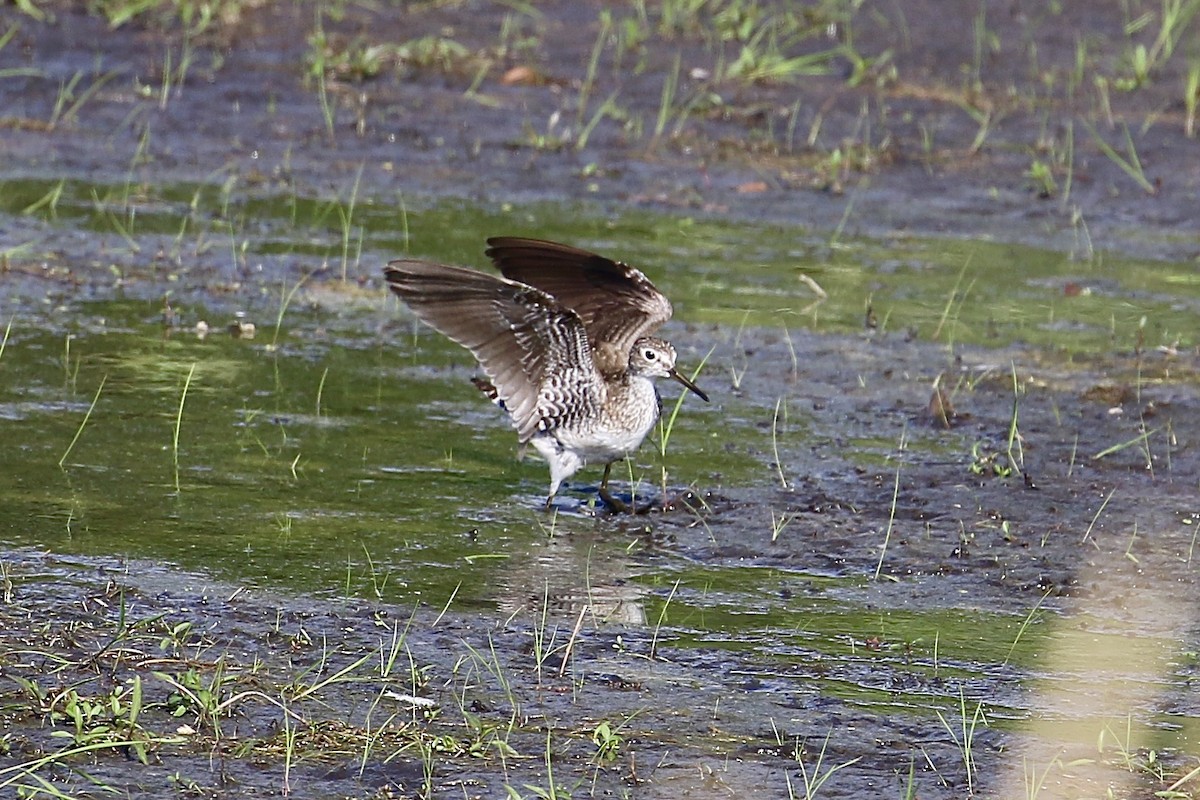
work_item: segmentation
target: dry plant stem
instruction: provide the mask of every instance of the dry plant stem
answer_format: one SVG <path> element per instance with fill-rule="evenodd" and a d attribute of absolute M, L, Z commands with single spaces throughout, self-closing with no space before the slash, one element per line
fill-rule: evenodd
<path fill-rule="evenodd" d="M 564 650 L 562 659 L 558 673 L 560 677 L 564 675 L 572 653 L 574 643 L 577 639 L 587 612 L 590 610 L 590 604 L 586 603 L 582 605 L 571 633 Z"/>
<path fill-rule="evenodd" d="M 897 464 L 894 482 L 893 495 L 889 515 L 888 524 L 878 563 L 873 576 L 873 580 L 878 580 L 880 576 L 883 562 L 886 555 L 891 533 L 893 529 L 898 498 L 903 453 L 906 448 L 907 425 L 902 430 L 898 447 Z"/>
<path fill-rule="evenodd" d="M 316 398 L 315 416 L 319 419 L 322 413 L 322 397 L 327 377 L 328 377 L 329 369 L 327 366 L 323 371 L 319 383 Z"/>
<path fill-rule="evenodd" d="M 61 469 L 65 461 L 68 457 L 81 435 L 95 407 L 107 379 L 107 374 L 102 379 L 96 391 L 91 404 L 74 437 L 68 447 L 59 460 L 58 465 Z"/>
<path fill-rule="evenodd" d="M 1023 452 L 1018 425 L 1020 388 L 1017 373 L 1014 362 L 1010 362 L 1012 372 L 1013 394 L 1013 405 L 1008 434 L 1006 454 L 1008 458 L 1010 468 L 1023 472 Z M 1017 457 L 1013 455 L 1014 445 L 1017 451 Z"/>
<path fill-rule="evenodd" d="M 430 626 L 430 627 L 435 629 L 450 607 L 462 586 L 461 580 L 455 587 L 438 615 Z"/>
<path fill-rule="evenodd" d="M 1116 489 L 1114 486 L 1107 495 L 1091 521 L 1081 540 L 1081 544 L 1086 543 L 1090 537 L 1096 523 L 1115 493 Z M 1093 539 L 1093 543 L 1099 550 L 1099 544 Z"/>
<path fill-rule="evenodd" d="M 196 366 L 194 361 L 190 368 L 182 390 L 174 426 L 172 444 L 173 462 L 177 470 L 179 461 L 179 440 L 181 427 L 182 417 L 187 395 L 193 378 Z"/>
<path fill-rule="evenodd" d="M 649 657 L 652 661 L 655 657 L 659 633 L 668 608 L 680 585 L 680 581 L 676 580 L 667 599 L 664 603 L 654 627 Z"/>
<path fill-rule="evenodd" d="M 778 427 L 781 407 L 784 399 L 780 396 L 777 400 L 773 418 L 772 431 L 772 446 L 776 469 L 782 488 L 787 489 L 788 485 L 782 466 L 778 446 Z M 785 414 L 786 417 L 786 408 L 784 408 Z"/>

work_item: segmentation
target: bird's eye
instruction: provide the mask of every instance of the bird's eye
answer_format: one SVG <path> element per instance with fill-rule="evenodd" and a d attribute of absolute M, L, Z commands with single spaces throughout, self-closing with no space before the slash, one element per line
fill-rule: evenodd
<path fill-rule="evenodd" d="M 648 349 L 644 351 L 644 355 L 647 360 L 652 361 L 656 359 L 657 355 L 653 350 Z"/>

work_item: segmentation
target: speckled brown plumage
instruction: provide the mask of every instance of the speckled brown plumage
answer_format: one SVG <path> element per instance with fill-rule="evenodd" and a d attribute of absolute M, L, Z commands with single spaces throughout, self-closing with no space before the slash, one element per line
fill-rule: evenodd
<path fill-rule="evenodd" d="M 570 246 L 538 240 L 502 237 L 489 239 L 487 254 L 505 276 L 500 277 L 465 268 L 411 259 L 392 261 L 384 270 L 390 287 L 424 322 L 474 353 L 489 380 L 475 383 L 510 413 L 521 444 L 531 443 L 550 464 L 551 482 L 548 506 L 564 480 L 590 461 L 606 464 L 600 495 L 609 505 L 622 506 L 606 492 L 611 463 L 634 452 L 657 420 L 661 405 L 652 379 L 660 376 L 675 379 L 707 401 L 706 394 L 675 370 L 675 349 L 667 342 L 647 335 L 671 317 L 671 304 L 638 269 Z"/>

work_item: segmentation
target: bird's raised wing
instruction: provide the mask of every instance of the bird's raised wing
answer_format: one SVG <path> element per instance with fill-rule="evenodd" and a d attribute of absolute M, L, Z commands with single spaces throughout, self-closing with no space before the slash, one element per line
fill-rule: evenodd
<path fill-rule="evenodd" d="M 539 289 L 465 268 L 403 258 L 392 262 L 383 270 L 389 286 L 423 322 L 469 350 L 476 357 L 513 419 L 523 444 L 538 431 L 554 427 L 565 410 L 557 397 L 563 385 L 572 385 L 577 394 L 571 411 L 586 413 L 590 406 L 601 401 L 598 388 L 600 379 L 592 360 L 583 323 L 575 313 Z"/>
<path fill-rule="evenodd" d="M 551 296 L 562 306 L 575 312 L 583 324 L 593 351 L 596 364 L 606 374 L 627 369 L 629 353 L 636 340 L 654 331 L 672 316 L 671 303 L 640 271 L 628 265 L 575 247 L 543 240 L 512 237 L 488 238 L 486 254 L 507 279 L 534 287 Z"/>

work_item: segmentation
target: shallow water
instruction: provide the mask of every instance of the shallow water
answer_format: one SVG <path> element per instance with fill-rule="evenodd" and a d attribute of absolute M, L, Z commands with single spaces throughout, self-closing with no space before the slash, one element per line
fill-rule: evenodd
<path fill-rule="evenodd" d="M 335 263 L 310 276 L 308 240 L 328 241 L 331 207 L 291 196 L 219 201 L 210 188 L 178 187 L 144 188 L 123 213 L 137 225 L 124 231 L 147 253 L 171 227 L 145 208 L 170 208 L 170 198 L 193 197 L 189 219 L 253 218 L 257 234 L 246 242 L 232 287 L 213 285 L 224 267 L 176 269 L 165 286 L 127 278 L 130 291 L 146 299 L 74 300 L 47 282 L 40 309 L 27 285 L 14 299 L 28 305 L 12 314 L 3 363 L 5 436 L 28 456 L 8 465 L 18 497 L 42 510 L 33 526 L 14 526 L 16 541 L 171 559 L 189 567 L 220 564 L 230 579 L 264 575 L 305 591 L 344 591 L 346 571 L 393 549 L 398 534 L 427 561 L 405 584 L 443 591 L 454 584 L 433 576 L 504 541 L 543 538 L 552 527 L 534 502 L 546 480 L 537 460 L 515 464 L 513 439 L 504 419 L 476 397 L 466 380 L 473 365 L 465 352 L 415 324 L 379 291 L 360 291 L 390 251 L 479 264 L 479 255 L 457 255 L 462 240 L 478 245 L 490 232 L 550 213 L 542 207 L 498 212 L 457 203 L 436 203 L 423 210 L 360 206 L 354 220 L 371 251 L 348 254 L 346 282 Z M 937 339 L 951 355 L 972 344 L 998 348 L 993 366 L 981 350 L 975 376 L 1006 380 L 1013 345 L 1029 360 L 1087 364 L 1136 347 L 1150 354 L 1189 335 L 1200 312 L 1200 285 L 1189 267 L 1104 257 L 1082 265 L 1053 252 L 987 243 L 910 240 L 846 242 L 833 247 L 800 230 L 691 222 L 681 233 L 677 220 L 644 217 L 597 237 L 594 223 L 545 233 L 623 257 L 644 268 L 677 305 L 677 320 L 666 331 L 718 401 L 711 406 L 684 400 L 665 458 L 648 443 L 632 474 L 647 494 L 661 484 L 662 471 L 705 492 L 772 484 L 772 449 L 814 439 L 824 391 L 852 394 L 863 387 L 864 355 L 900 338 Z M 111 196 L 120 189 L 76 183 L 62 189 L 46 231 L 71 230 L 101 251 L 114 235 L 85 197 Z M 845 421 L 837 434 L 848 462 L 870 467 L 889 462 L 902 430 L 864 434 Z M 454 232 L 433 251 L 381 235 L 404 213 L 411 230 Z M 25 208 L 54 187 L 50 181 L 6 185 L 6 211 Z M 955 454 L 956 445 L 917 435 L 907 444 L 937 458 Z M 235 310 L 258 325 L 255 338 L 236 338 L 226 330 Z M 828 296 L 819 300 L 798 276 L 814 279 Z M 80 439 L 60 468 L 57 463 L 78 429 Z M 484 575 L 468 572 L 467 586 L 485 586 Z M 741 385 L 765 379 L 771 389 Z"/>
<path fill-rule="evenodd" d="M 1167 6 L 1147 1 L 1104 6 L 1072 1 L 1017 15 L 969 4 L 858 4 L 828 21 L 875 63 L 861 84 L 838 74 L 738 85 L 696 77 L 735 57 L 740 44 L 663 27 L 665 8 L 613 7 L 610 40 L 589 4 L 406 4 L 403 14 L 368 5 L 222 4 L 235 17 L 194 39 L 155 13 L 117 26 L 100 15 L 114 4 L 0 3 L 0 330 L 0 795 L 43 778 L 75 796 L 255 796 L 475 796 L 1041 798 L 1196 796 L 1200 706 L 1196 699 L 1200 442 L 1195 146 L 1180 99 L 1195 53 L 1160 59 L 1137 91 L 1115 91 L 1139 45 L 1152 54 Z M 641 498 L 675 497 L 674 510 L 628 518 L 592 514 L 597 470 L 582 472 L 554 515 L 541 511 L 546 468 L 516 461 L 512 429 L 470 386 L 471 359 L 413 322 L 379 286 L 379 266 L 401 253 L 481 267 L 486 235 L 535 234 L 631 260 L 676 302 L 668 335 L 715 402 L 683 401 L 663 456 L 650 441 L 618 480 Z M 432 35 L 460 40 L 474 55 L 464 71 L 397 65 L 368 80 L 313 75 L 316 25 L 335 51 Z M 181 720 L 197 729 L 139 761 L 127 749 L 77 754 L 24 775 L 21 765 L 85 740 L 177 735 Z M 126 730 L 107 710 L 143 681 L 143 729 Z M 173 679 L 228 703 L 217 718 L 181 701 Z M 609 91 L 621 114 L 601 115 L 587 146 L 571 133 Z M 506 85 L 508 61 L 534 63 L 546 83 Z M 72 690 L 102 709 L 85 725 L 65 714 Z M 1034 197 L 1028 176 L 1039 165 L 1057 184 L 1052 200 Z M 942 422 L 929 411 L 935 383 L 957 410 Z M 580 52 L 600 57 L 589 108 Z M 1151 194 L 1119 162 L 1141 156 Z M 601 724 L 616 732 L 610 762 L 598 743 Z M 648 136 L 663 109 L 675 134 Z M 233 322 L 257 326 L 253 339 L 227 333 Z M 637 45 L 638 8 L 652 38 Z"/>
<path fill-rule="evenodd" d="M 248 278 L 273 290 L 268 297 L 236 297 L 241 305 L 275 304 L 309 274 L 336 292 L 333 278 L 356 283 L 377 278 L 380 261 L 403 254 L 481 266 L 482 239 L 502 231 L 535 231 L 546 238 L 577 242 L 643 267 L 676 304 L 678 318 L 687 323 L 845 333 L 862 331 L 867 321 L 875 333 L 900 333 L 953 345 L 1004 346 L 1013 343 L 1078 356 L 1121 349 L 1175 345 L 1193 335 L 1195 318 L 1200 312 L 1200 283 L 1191 265 L 1089 252 L 1081 259 L 1060 252 L 998 242 L 910 237 L 852 241 L 791 226 L 720 222 L 646 214 L 604 218 L 582 205 L 568 216 L 555 204 L 514 207 L 398 198 L 394 205 L 358 198 L 354 182 L 332 200 L 273 192 L 229 180 L 222 188 L 206 184 L 96 184 L 66 180 L 9 179 L 2 186 L 0 212 L 24 215 L 3 242 L 9 253 L 34 252 L 68 237 L 95 236 L 100 255 L 114 259 L 113 273 L 142 278 L 148 263 L 174 294 L 205 278 L 213 290 L 235 288 Z"/>
<path fill-rule="evenodd" d="M 1163 580 L 1194 600 L 1196 363 L 1168 352 L 1200 315 L 1200 285 L 1189 266 L 1101 257 L 1085 263 L 1035 248 L 940 240 L 830 241 L 801 230 L 647 217 L 561 226 L 549 207 L 492 209 L 441 201 L 418 208 L 363 205 L 354 210 L 354 244 L 330 249 L 338 205 L 282 196 L 221 196 L 203 187 L 144 188 L 121 208 L 121 234 L 85 198 L 117 193 L 117 187 L 65 186 L 54 215 L 34 214 L 34 242 L 70 230 L 70 252 L 115 257 L 125 265 L 72 291 L 52 275 L 18 274 L 0 368 L 0 437 L 15 456 L 0 463 L 0 523 L 7 546 L 127 562 L 132 572 L 200 574 L 232 586 L 327 600 L 444 607 L 453 616 L 527 633 L 551 619 L 562 637 L 577 618 L 591 639 L 582 663 L 638 681 L 658 707 L 711 708 L 730 739 L 706 740 L 699 719 L 646 712 L 634 728 L 655 749 L 676 746 L 703 759 L 734 753 L 745 768 L 724 775 L 782 792 L 776 773 L 796 768 L 783 741 L 826 737 L 839 764 L 864 755 L 854 744 L 863 735 L 881 744 L 830 782 L 848 797 L 886 775 L 899 793 L 914 762 L 924 797 L 962 788 L 962 759 L 945 735 L 984 708 L 979 761 L 989 786 L 1003 786 L 1015 752 L 1049 768 L 1035 737 L 1046 737 L 1060 761 L 1126 719 L 1129 749 L 1152 748 L 1182 763 L 1197 747 L 1197 706 L 1185 688 L 1196 629 L 1186 605 L 1157 617 Z M 470 356 L 415 323 L 378 287 L 377 266 L 396 252 L 476 264 L 486 235 L 531 229 L 637 263 L 676 302 L 676 320 L 665 330 L 715 403 L 683 401 L 664 456 L 648 441 L 622 484 L 642 497 L 680 496 L 675 510 L 627 519 L 593 513 L 595 470 L 582 472 L 553 515 L 541 510 L 546 471 L 535 459 L 519 464 L 508 423 L 470 387 Z M 1112 664 L 1116 700 L 1095 708 L 1083 685 L 1095 660 L 1133 639 L 1133 659 Z M 1032 493 L 1019 475 L 994 477 L 984 455 L 1003 453 L 1016 405 L 1022 465 L 1041 490 Z M 931 423 L 926 403 L 938 375 L 961 413 L 949 430 Z M 32 181 L 4 195 L 11 215 L 54 187 Z M 172 239 L 170 205 L 191 198 L 186 231 Z M 446 231 L 448 236 L 398 238 L 393 222 L 403 215 L 410 231 Z M 602 697 L 594 715 L 635 713 Z M 683 771 L 664 771 L 658 792 L 670 792 Z M 1106 449 L 1136 437 L 1145 424 L 1147 446 Z M 256 324 L 254 337 L 232 335 L 233 321 Z M 579 713 L 542 697 L 552 717 Z M 139 253 L 177 252 L 149 265 Z M 819 304 L 804 274 L 828 295 Z"/>

